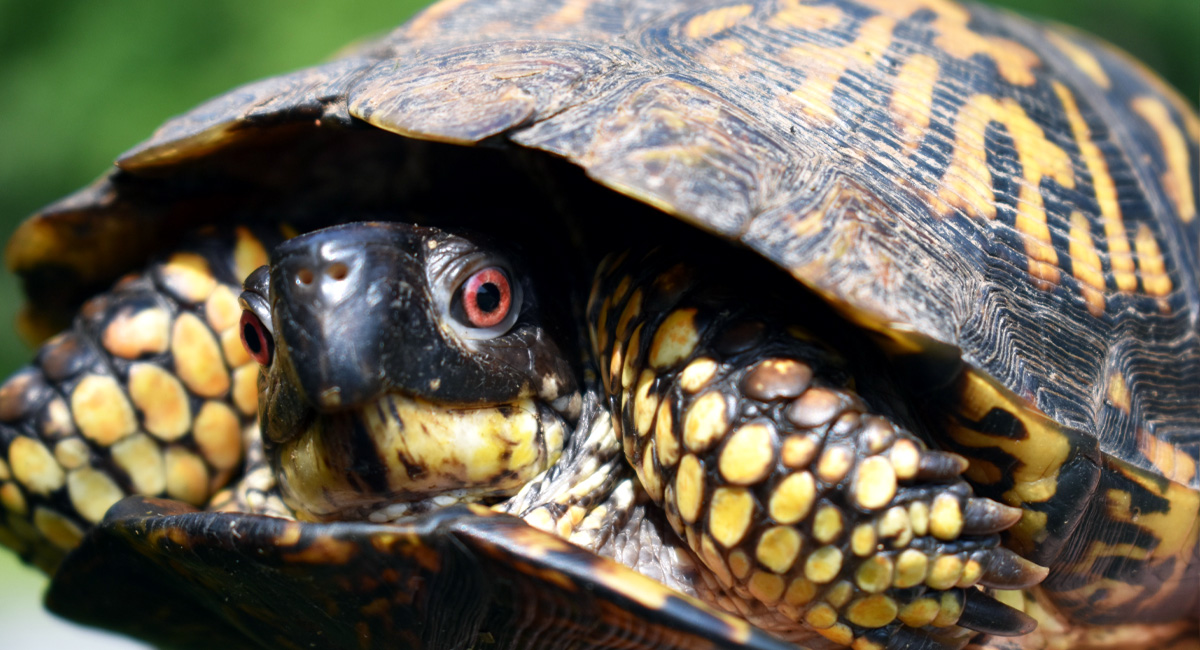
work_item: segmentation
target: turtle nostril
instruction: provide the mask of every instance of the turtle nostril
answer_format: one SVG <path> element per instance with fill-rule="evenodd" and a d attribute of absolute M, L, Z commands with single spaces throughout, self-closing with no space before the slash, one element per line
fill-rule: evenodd
<path fill-rule="evenodd" d="M 310 285 L 314 280 L 314 275 L 311 270 L 304 268 L 296 272 L 296 277 L 299 283 L 303 285 Z"/>
<path fill-rule="evenodd" d="M 336 281 L 340 281 L 346 278 L 348 274 L 348 267 L 343 263 L 339 262 L 335 262 L 328 267 L 326 271 L 327 275 L 332 279 Z"/>

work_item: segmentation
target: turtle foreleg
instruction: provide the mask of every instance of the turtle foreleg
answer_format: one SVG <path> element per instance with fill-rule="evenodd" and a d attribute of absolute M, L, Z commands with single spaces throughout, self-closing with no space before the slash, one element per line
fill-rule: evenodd
<path fill-rule="evenodd" d="M 975 496 L 960 475 L 967 463 L 959 456 L 934 450 L 860 396 L 846 363 L 806 330 L 797 327 L 797 310 L 751 290 L 747 278 L 722 277 L 733 264 L 705 271 L 651 256 L 612 259 L 600 269 L 588 309 L 593 339 L 623 449 L 646 491 L 663 508 L 672 527 L 733 598 L 763 604 L 839 644 L 859 648 L 961 647 L 975 631 L 1003 635 L 1025 634 L 1035 626 L 1032 618 L 991 598 L 976 586 L 1012 589 L 1036 584 L 1046 571 L 1000 546 L 998 533 L 1017 522 L 1021 511 Z"/>
<path fill-rule="evenodd" d="M 256 416 L 258 367 L 243 348 L 239 333 L 241 279 L 266 260 L 266 246 L 248 229 L 239 227 L 192 237 L 189 244 L 85 303 L 70 328 L 44 343 L 30 365 L 15 373 L 0 390 L 0 542 L 49 573 L 116 501 L 131 494 L 165 496 L 200 506 L 235 475 L 241 464 L 243 430 Z"/>

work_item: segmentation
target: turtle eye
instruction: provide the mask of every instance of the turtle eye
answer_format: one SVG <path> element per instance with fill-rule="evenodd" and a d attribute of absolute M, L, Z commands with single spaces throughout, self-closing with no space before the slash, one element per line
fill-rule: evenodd
<path fill-rule="evenodd" d="M 274 345 L 272 336 L 263 325 L 260 319 L 250 310 L 244 310 L 239 325 L 241 341 L 244 347 L 253 359 L 265 367 L 270 365 L 273 359 Z"/>
<path fill-rule="evenodd" d="M 488 267 L 473 273 L 464 284 L 462 290 L 462 305 L 464 314 L 469 325 L 478 328 L 491 328 L 497 326 L 507 318 L 512 306 L 512 289 L 505 271 L 497 267 Z"/>

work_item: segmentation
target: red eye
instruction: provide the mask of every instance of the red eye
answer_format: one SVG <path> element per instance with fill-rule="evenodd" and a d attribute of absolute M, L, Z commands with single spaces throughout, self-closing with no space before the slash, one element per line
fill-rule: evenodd
<path fill-rule="evenodd" d="M 253 359 L 263 366 L 269 366 L 273 357 L 273 339 L 271 333 L 267 331 L 258 317 L 248 310 L 244 310 L 239 324 L 241 340 L 244 347 Z"/>
<path fill-rule="evenodd" d="M 479 328 L 487 328 L 495 326 L 502 322 L 507 316 L 511 307 L 512 293 L 509 281 L 504 271 L 495 267 L 489 267 L 474 273 L 463 286 L 462 302 L 466 317 L 470 325 Z"/>

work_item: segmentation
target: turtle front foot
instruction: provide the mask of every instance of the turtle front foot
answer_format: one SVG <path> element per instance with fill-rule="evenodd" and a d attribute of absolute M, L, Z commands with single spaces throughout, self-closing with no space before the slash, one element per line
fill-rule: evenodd
<path fill-rule="evenodd" d="M 593 333 L 624 450 L 648 493 L 664 508 L 668 522 L 733 598 L 761 604 L 841 645 L 863 648 L 959 648 L 976 632 L 1021 636 L 1037 625 L 1031 617 L 992 598 L 982 588 L 1019 589 L 1039 583 L 1048 571 L 1000 546 L 1000 533 L 1020 520 L 1022 511 L 975 495 L 961 476 L 968 462 L 958 455 L 930 449 L 921 439 L 870 407 L 856 391 L 842 360 L 786 318 L 743 298 L 732 308 L 701 287 L 696 276 L 675 268 L 620 287 L 621 270 L 598 282 L 592 305 Z"/>

